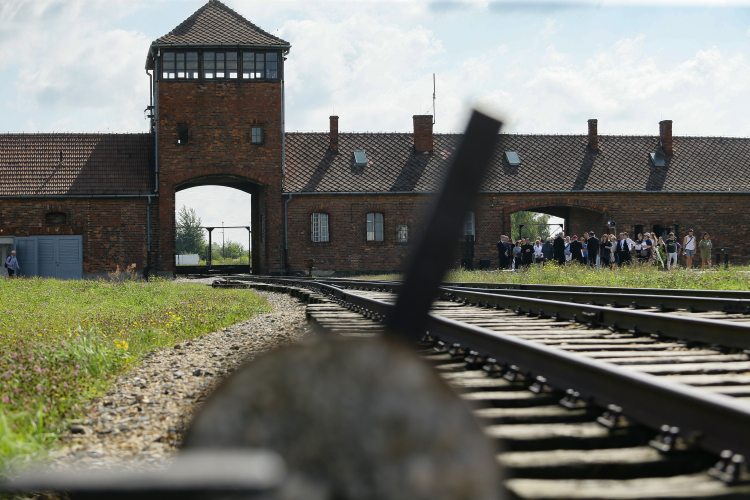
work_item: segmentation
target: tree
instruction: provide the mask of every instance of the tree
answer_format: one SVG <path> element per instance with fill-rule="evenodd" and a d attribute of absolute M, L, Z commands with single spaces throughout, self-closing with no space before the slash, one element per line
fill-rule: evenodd
<path fill-rule="evenodd" d="M 206 243 L 201 219 L 197 215 L 193 208 L 188 208 L 183 205 L 180 209 L 177 216 L 176 239 L 176 250 L 177 254 L 199 254 L 202 258 L 205 251 Z"/>
<path fill-rule="evenodd" d="M 529 237 L 533 242 L 538 236 L 544 240 L 550 236 L 550 229 L 548 225 L 549 215 L 532 212 L 519 211 L 515 213 L 511 214 L 511 238 L 515 241 L 522 237 Z M 519 227 L 523 224 L 522 234 L 519 234 Z M 531 225 L 533 224 L 545 224 L 543 225 Z"/>

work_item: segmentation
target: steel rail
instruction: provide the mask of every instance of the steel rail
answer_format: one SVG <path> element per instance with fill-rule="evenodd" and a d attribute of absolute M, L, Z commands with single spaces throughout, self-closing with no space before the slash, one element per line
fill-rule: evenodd
<path fill-rule="evenodd" d="M 441 289 L 443 298 L 452 299 L 459 298 L 462 302 L 487 308 L 504 309 L 514 309 L 516 313 L 578 322 L 592 326 L 603 326 L 613 331 L 626 330 L 636 334 L 649 335 L 741 349 L 750 349 L 750 324 L 721 320 L 672 315 L 654 312 L 600 306 L 485 292 L 450 289 Z M 382 284 L 365 286 L 365 288 L 385 290 L 396 288 Z M 328 284 L 320 281 L 316 283 L 343 290 L 344 283 Z M 286 278 L 276 278 L 277 282 L 295 282 L 295 280 Z M 303 281 L 309 284 L 316 281 Z"/>
<path fill-rule="evenodd" d="M 681 436 L 710 452 L 717 453 L 730 449 L 735 453 L 750 454 L 750 434 L 746 431 L 750 423 L 750 407 L 730 397 L 699 390 L 693 387 L 668 381 L 663 378 L 628 369 L 487 329 L 459 322 L 430 313 L 427 324 L 429 334 L 450 345 L 458 344 L 467 352 L 474 350 L 485 356 L 495 358 L 500 364 L 515 365 L 532 380 L 536 375 L 545 377 L 549 386 L 562 390 L 573 389 L 605 409 L 610 403 L 620 406 L 627 418 L 656 430 L 666 424 L 679 427 Z M 353 294 L 335 286 L 307 281 L 304 285 L 314 288 L 349 308 L 383 321 L 394 308 L 391 304 Z"/>
<path fill-rule="evenodd" d="M 544 290 L 500 289 L 486 289 L 448 286 L 443 286 L 441 290 L 449 290 L 463 292 L 474 292 L 509 295 L 579 303 L 587 303 L 614 307 L 655 308 L 666 310 L 688 309 L 692 312 L 705 311 L 715 311 L 741 313 L 750 312 L 750 296 L 746 299 L 719 298 L 713 297 L 694 297 L 648 294 L 639 295 L 614 293 Z"/>

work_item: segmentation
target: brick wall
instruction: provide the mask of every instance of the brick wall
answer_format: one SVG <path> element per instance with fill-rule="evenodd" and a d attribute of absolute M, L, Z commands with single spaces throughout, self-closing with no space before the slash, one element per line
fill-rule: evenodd
<path fill-rule="evenodd" d="M 475 210 L 476 239 L 475 248 L 475 264 L 481 259 L 489 259 L 494 267 L 498 266 L 496 244 L 501 234 L 510 234 L 510 214 L 520 210 L 545 210 L 565 216 L 569 234 L 581 234 L 585 231 L 593 231 L 599 236 L 603 235 L 605 222 L 613 219 L 617 224 L 617 231 L 625 230 L 633 234 L 636 225 L 643 225 L 646 231 L 652 231 L 654 225 L 668 226 L 677 225 L 680 239 L 693 227 L 698 236 L 708 230 L 715 247 L 728 246 L 733 263 L 748 262 L 750 251 L 740 235 L 750 234 L 750 195 L 634 194 L 593 194 L 569 194 L 534 194 L 480 195 Z M 404 270 L 408 254 L 419 235 L 431 197 L 422 195 L 305 195 L 295 197 L 289 204 L 289 262 L 291 271 L 305 271 L 304 259 L 316 259 L 316 269 L 351 272 Z M 365 217 L 367 212 L 382 212 L 384 216 L 384 243 L 365 242 Z M 330 243 L 312 243 L 310 217 L 313 212 L 329 213 Z M 409 225 L 410 243 L 405 245 L 396 242 L 396 225 Z"/>
<path fill-rule="evenodd" d="M 54 200 L 30 198 L 26 199 L 0 199 L 0 236 L 59 235 L 69 234 L 82 235 L 83 247 L 83 275 L 100 274 L 115 270 L 118 265 L 122 269 L 135 262 L 139 273 L 147 266 L 146 198 L 75 198 Z M 66 216 L 66 222 L 62 224 L 47 224 L 45 218 L 46 214 L 51 212 L 63 212 Z M 152 221 L 152 236 L 156 229 L 156 224 Z M 154 212 L 152 203 L 152 217 Z"/>
<path fill-rule="evenodd" d="M 283 233 L 282 171 L 281 82 L 168 82 L 160 81 L 158 86 L 159 150 L 159 256 L 163 270 L 174 272 L 175 234 L 175 212 L 174 193 L 187 183 L 191 185 L 252 185 L 247 191 L 254 195 L 254 207 L 258 207 L 253 216 L 253 255 L 257 262 L 257 271 L 265 274 L 283 269 L 280 252 Z M 263 145 L 251 144 L 251 129 L 255 125 L 263 128 Z M 181 124 L 189 128 L 189 141 L 188 145 L 178 144 L 178 128 Z"/>

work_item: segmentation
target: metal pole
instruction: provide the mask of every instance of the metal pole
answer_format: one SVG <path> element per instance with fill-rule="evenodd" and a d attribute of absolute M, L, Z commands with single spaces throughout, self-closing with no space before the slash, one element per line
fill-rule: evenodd
<path fill-rule="evenodd" d="M 207 263 L 208 268 L 210 269 L 212 265 L 212 230 L 215 228 L 206 228 L 208 232 L 208 249 L 206 257 Z"/>
<path fill-rule="evenodd" d="M 222 259 L 225 259 L 226 256 L 225 251 L 224 229 L 224 223 L 222 220 Z"/>
<path fill-rule="evenodd" d="M 251 259 L 252 243 L 252 239 L 251 226 L 247 226 L 246 228 L 248 231 L 248 239 L 249 237 L 248 244 L 249 242 L 248 251 L 248 271 L 251 275 L 252 273 L 252 264 Z"/>

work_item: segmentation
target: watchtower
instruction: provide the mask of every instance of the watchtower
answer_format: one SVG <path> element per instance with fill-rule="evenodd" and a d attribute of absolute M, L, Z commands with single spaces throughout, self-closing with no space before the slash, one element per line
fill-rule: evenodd
<path fill-rule="evenodd" d="M 283 252 L 280 243 L 283 233 L 281 193 L 284 171 L 284 60 L 291 47 L 289 43 L 264 31 L 219 1 L 210 1 L 173 30 L 151 43 L 145 67 L 152 74 L 152 123 L 156 152 L 156 184 L 158 195 L 158 237 L 151 250 L 160 271 L 175 272 L 175 192 L 200 185 L 218 185 L 236 188 L 252 194 L 252 264 L 254 273 L 267 273 L 283 268 Z"/>

